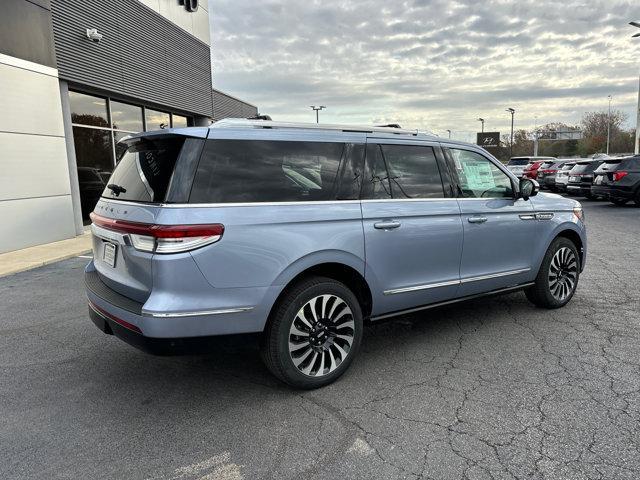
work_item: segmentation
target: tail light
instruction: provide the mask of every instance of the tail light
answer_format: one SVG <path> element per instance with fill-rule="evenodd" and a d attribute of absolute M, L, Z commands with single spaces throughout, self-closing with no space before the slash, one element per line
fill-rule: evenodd
<path fill-rule="evenodd" d="M 613 180 L 615 181 L 619 181 L 627 175 L 628 175 L 628 172 L 626 171 L 617 171 L 613 173 Z"/>
<path fill-rule="evenodd" d="M 141 251 L 160 253 L 176 253 L 189 251 L 219 241 L 224 232 L 224 226 L 220 224 L 178 225 L 162 225 L 133 222 L 108 218 L 92 213 L 90 217 L 93 223 L 100 227 L 128 235 L 134 248 Z"/>

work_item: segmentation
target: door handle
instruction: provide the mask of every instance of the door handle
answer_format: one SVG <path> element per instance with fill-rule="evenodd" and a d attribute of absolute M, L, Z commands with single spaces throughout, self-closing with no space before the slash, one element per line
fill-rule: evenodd
<path fill-rule="evenodd" d="M 475 217 L 470 217 L 468 218 L 468 222 L 471 223 L 479 224 L 483 223 L 487 221 L 487 217 L 477 216 L 473 216 Z"/>
<path fill-rule="evenodd" d="M 398 221 L 381 221 L 383 222 L 378 222 L 374 223 L 374 228 L 378 229 L 382 229 L 386 230 L 393 229 L 397 228 L 401 226 L 401 223 Z"/>

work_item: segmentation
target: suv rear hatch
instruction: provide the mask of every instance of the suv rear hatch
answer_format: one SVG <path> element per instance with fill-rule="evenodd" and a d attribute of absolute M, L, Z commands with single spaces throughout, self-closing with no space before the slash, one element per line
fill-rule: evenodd
<path fill-rule="evenodd" d="M 614 173 L 620 166 L 622 159 L 618 158 L 619 159 L 608 159 L 597 168 L 594 172 L 594 176 L 593 185 L 607 185 L 614 181 L 613 177 Z"/>
<path fill-rule="evenodd" d="M 180 130 L 202 138 L 194 138 L 171 132 L 152 132 L 126 138 L 117 144 L 117 165 L 91 217 L 92 222 L 94 262 L 100 280 L 116 292 L 142 304 L 149 297 L 152 286 L 152 260 L 156 252 L 171 253 L 179 251 L 185 232 L 173 226 L 155 225 L 163 203 L 181 203 L 187 201 L 193 177 L 206 134 L 207 129 Z"/>

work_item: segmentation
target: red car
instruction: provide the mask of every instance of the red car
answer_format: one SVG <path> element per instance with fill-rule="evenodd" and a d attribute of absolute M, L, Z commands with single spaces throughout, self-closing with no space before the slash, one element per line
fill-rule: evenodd
<path fill-rule="evenodd" d="M 545 161 L 541 160 L 539 161 L 535 161 L 528 164 L 523 172 L 523 178 L 536 179 L 538 170 L 540 167 L 544 162 Z"/>

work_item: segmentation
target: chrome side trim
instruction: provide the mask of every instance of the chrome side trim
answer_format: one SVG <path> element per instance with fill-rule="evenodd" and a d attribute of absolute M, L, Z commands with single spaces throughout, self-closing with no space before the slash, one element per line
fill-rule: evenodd
<path fill-rule="evenodd" d="M 521 269 L 473 277 L 464 278 L 464 279 L 433 283 L 387 290 L 382 292 L 385 295 L 390 295 L 410 292 L 442 287 L 458 285 L 466 283 L 491 279 L 498 278 L 506 276 L 515 275 L 528 272 L 531 268 L 524 268 L 526 269 Z"/>
<path fill-rule="evenodd" d="M 370 321 L 376 321 L 401 315 L 404 315 L 438 307 L 484 297 L 520 290 L 530 286 L 534 285 L 534 282 L 527 283 L 491 291 L 479 294 L 472 295 L 450 300 L 403 310 L 370 317 Z"/>
<path fill-rule="evenodd" d="M 451 281 L 441 282 L 429 284 L 417 285 L 418 286 L 405 287 L 394 289 L 387 290 L 382 293 L 385 295 L 391 295 L 410 292 L 442 287 L 449 286 L 455 286 L 460 284 L 460 280 L 453 280 Z"/>
<path fill-rule="evenodd" d="M 549 220 L 553 218 L 554 217 L 554 213 L 552 212 L 541 212 L 536 214 L 536 219 L 541 220 Z"/>
<path fill-rule="evenodd" d="M 157 318 L 176 318 L 181 317 L 204 316 L 225 314 L 238 313 L 252 310 L 255 307 L 239 307 L 233 308 L 215 310 L 199 311 L 173 312 L 158 312 L 143 310 L 141 315 Z"/>
<path fill-rule="evenodd" d="M 534 214 L 522 214 L 518 217 L 522 220 L 534 220 L 536 219 L 536 215 Z"/>
<path fill-rule="evenodd" d="M 470 277 L 461 279 L 461 284 L 467 283 L 485 280 L 507 276 L 520 274 L 525 273 L 531 270 L 530 268 L 521 269 L 503 272 L 474 277 Z"/>

